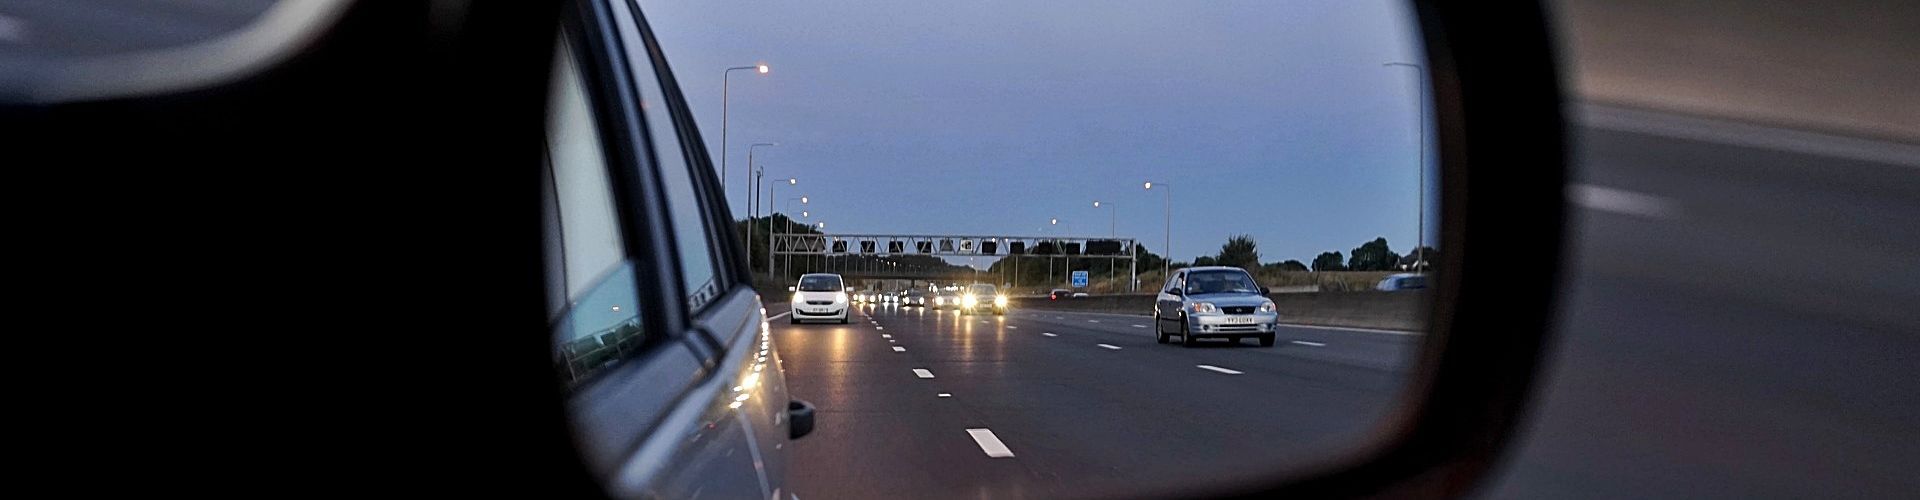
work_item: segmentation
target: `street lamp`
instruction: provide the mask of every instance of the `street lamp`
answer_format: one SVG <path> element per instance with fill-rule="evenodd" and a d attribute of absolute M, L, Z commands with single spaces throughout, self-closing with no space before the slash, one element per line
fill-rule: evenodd
<path fill-rule="evenodd" d="M 1160 184 L 1165 193 L 1165 228 L 1166 234 L 1163 261 L 1163 273 L 1162 280 L 1166 279 L 1170 274 L 1170 263 L 1173 253 L 1171 246 L 1171 208 L 1170 204 L 1171 196 L 1171 185 L 1163 182 L 1158 184 Z M 1144 182 L 1144 189 L 1149 190 L 1153 189 L 1156 183 L 1151 181 Z"/>
<path fill-rule="evenodd" d="M 760 74 L 765 74 L 769 72 L 769 68 L 764 62 L 751 66 L 730 67 L 723 70 L 723 112 L 722 157 L 722 185 L 726 184 L 727 174 L 727 145 L 728 99 L 730 83 L 730 75 L 732 71 L 741 70 L 755 70 Z"/>
<path fill-rule="evenodd" d="M 1117 241 L 1117 208 L 1112 204 L 1107 202 L 1106 206 L 1110 212 L 1110 238 Z M 1109 266 L 1109 284 L 1115 277 L 1116 271 L 1116 263 L 1114 259 L 1108 259 Z M 1094 200 L 1092 206 L 1097 209 L 1102 206 L 1102 201 Z"/>
<path fill-rule="evenodd" d="M 756 199 L 759 188 L 756 180 L 754 185 L 749 186 L 750 193 L 745 201 L 748 205 L 750 213 L 754 216 L 759 216 L 758 203 Z M 749 146 L 749 162 L 747 167 L 749 172 L 756 172 L 756 164 L 754 160 L 754 155 L 756 148 L 766 146 L 778 146 L 777 142 L 773 143 L 754 143 Z"/>
<path fill-rule="evenodd" d="M 1426 207 L 1424 202 L 1425 188 L 1424 175 L 1427 163 L 1425 159 L 1425 132 L 1427 125 L 1425 115 L 1427 86 L 1423 81 L 1418 87 L 1420 91 L 1420 101 L 1416 106 L 1419 113 L 1419 141 L 1418 145 L 1419 155 L 1419 162 L 1416 169 L 1419 177 L 1418 184 L 1417 229 L 1414 267 L 1418 268 L 1424 265 L 1424 214 Z M 1425 77 L 1425 68 L 1418 64 L 1402 62 L 1386 62 L 1382 66 L 1402 66 L 1414 69 L 1419 76 Z"/>
<path fill-rule="evenodd" d="M 775 279 L 773 264 L 774 244 L 774 234 L 773 213 L 769 210 L 768 239 L 769 248 L 768 257 L 768 266 L 769 280 L 771 281 Z M 777 192 L 777 187 L 780 183 L 776 182 L 769 187 L 768 199 L 769 201 L 777 199 L 774 193 Z M 787 178 L 785 184 L 792 186 L 797 184 L 797 178 Z"/>

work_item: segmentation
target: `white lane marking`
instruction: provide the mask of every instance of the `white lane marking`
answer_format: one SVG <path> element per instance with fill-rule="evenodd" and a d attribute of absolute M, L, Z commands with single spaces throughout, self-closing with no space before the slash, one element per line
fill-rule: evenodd
<path fill-rule="evenodd" d="M 980 323 L 983 324 L 991 324 L 991 321 L 987 320 L 981 320 Z"/>
<path fill-rule="evenodd" d="M 1196 367 L 1207 370 L 1230 375 L 1236 375 L 1244 373 L 1242 372 L 1210 365 L 1206 365 L 1196 365 Z"/>
<path fill-rule="evenodd" d="M 994 458 L 1005 458 L 1014 456 L 1010 449 L 990 430 L 985 428 L 970 428 L 966 430 L 987 456 Z"/>
<path fill-rule="evenodd" d="M 1566 195 L 1574 204 L 1590 209 L 1653 218 L 1666 218 L 1674 216 L 1678 211 L 1677 204 L 1667 198 L 1641 193 L 1587 184 L 1573 184 L 1568 186 Z"/>
<path fill-rule="evenodd" d="M 890 334 L 882 334 L 881 336 L 884 338 L 892 338 Z"/>
<path fill-rule="evenodd" d="M 1835 157 L 1914 167 L 1920 167 L 1920 146 L 1888 141 L 1847 137 L 1747 123 L 1593 104 L 1582 104 L 1574 113 L 1582 124 L 1588 127 L 1636 132 L 1762 149 Z"/>
<path fill-rule="evenodd" d="M 889 343 L 893 343 L 897 341 L 894 339 L 887 339 Z"/>
<path fill-rule="evenodd" d="M 1042 336 L 1043 335 L 1049 337 L 1055 337 L 1058 335 L 1057 334 L 1050 332 L 1043 332 Z"/>
<path fill-rule="evenodd" d="M 1395 330 L 1371 329 L 1366 328 L 1344 327 L 1324 326 L 1284 323 L 1280 323 L 1279 326 L 1289 328 L 1297 328 L 1359 332 L 1398 335 L 1417 335 L 1425 333 L 1421 331 Z"/>
<path fill-rule="evenodd" d="M 875 329 L 878 330 L 884 330 L 884 327 L 879 326 L 875 326 Z"/>
<path fill-rule="evenodd" d="M 1138 328 L 1147 328 L 1147 326 L 1145 325 L 1140 325 L 1136 324 L 1134 325 L 1130 325 L 1131 327 Z"/>
<path fill-rule="evenodd" d="M 899 346 L 895 346 L 891 349 L 896 352 L 904 352 L 906 349 L 903 347 Z"/>
<path fill-rule="evenodd" d="M 1304 341 L 1295 340 L 1290 343 L 1318 347 L 1323 347 L 1327 344 L 1322 343 L 1305 341 Z"/>
<path fill-rule="evenodd" d="M 1090 319 L 1085 321 L 1092 323 L 1097 323 L 1101 322 L 1098 320 L 1094 320 Z"/>
<path fill-rule="evenodd" d="M 1059 320 L 1060 319 L 1064 319 L 1064 317 L 1055 315 L 1054 318 L 1055 319 Z"/>
<path fill-rule="evenodd" d="M 1108 344 L 1101 343 L 1096 345 L 1103 348 L 1111 350 L 1118 350 L 1122 349 L 1121 347 Z"/>
<path fill-rule="evenodd" d="M 1018 329 L 1018 326 L 1012 325 L 1007 325 L 1006 328 L 1011 329 Z"/>
<path fill-rule="evenodd" d="M 915 375 L 919 378 L 926 379 L 931 379 L 935 377 L 929 370 L 917 368 L 912 370 Z"/>
<path fill-rule="evenodd" d="M 942 392 L 944 393 L 939 393 L 938 392 L 937 397 L 942 398 L 947 398 L 951 397 L 951 393 L 946 393 Z"/>
<path fill-rule="evenodd" d="M 767 317 L 767 320 L 771 321 L 791 314 L 791 312 L 785 312 Z"/>

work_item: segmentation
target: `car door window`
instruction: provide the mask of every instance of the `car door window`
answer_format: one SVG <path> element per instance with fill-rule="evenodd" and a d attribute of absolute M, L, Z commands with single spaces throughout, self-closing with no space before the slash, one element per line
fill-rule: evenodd
<path fill-rule="evenodd" d="M 701 310 L 716 297 L 724 287 L 716 263 L 722 260 L 716 256 L 717 247 L 713 239 L 717 229 L 708 225 L 700 188 L 695 180 L 691 162 L 687 155 L 659 79 L 642 41 L 628 36 L 623 42 L 629 55 L 647 131 L 660 176 L 676 246 L 687 303 L 690 310 Z"/>
<path fill-rule="evenodd" d="M 620 359 L 643 341 L 636 284 L 620 236 L 617 211 L 601 136 L 574 56 L 563 42 L 555 57 L 547 127 L 547 163 L 543 180 L 543 213 L 548 237 L 547 278 L 550 314 L 555 314 L 554 352 L 562 377 L 577 382 Z"/>

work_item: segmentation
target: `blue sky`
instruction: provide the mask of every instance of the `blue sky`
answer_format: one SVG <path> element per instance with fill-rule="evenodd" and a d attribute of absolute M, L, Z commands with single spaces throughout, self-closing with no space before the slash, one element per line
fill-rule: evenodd
<path fill-rule="evenodd" d="M 1396 251 L 1410 250 L 1416 226 L 1420 77 L 1410 68 L 1381 66 L 1388 61 L 1422 62 L 1410 12 L 1398 1 L 851 1 L 819 2 L 642 0 L 643 5 L 719 165 L 723 68 L 765 62 L 771 73 L 734 72 L 730 96 L 728 197 L 736 215 L 743 215 L 748 144 L 780 142 L 755 154 L 768 179 L 798 177 L 799 186 L 780 186 L 780 199 L 807 194 L 814 220 L 826 222 L 828 233 L 986 234 L 1106 236 L 1112 203 L 1119 233 L 1163 253 L 1163 193 L 1141 188 L 1146 179 L 1173 184 L 1174 257 L 1180 261 L 1215 252 L 1230 234 L 1253 234 L 1265 261 L 1309 260 L 1323 250 L 1347 251 L 1374 237 L 1386 236 Z M 1429 242 L 1436 224 L 1428 211 Z"/>

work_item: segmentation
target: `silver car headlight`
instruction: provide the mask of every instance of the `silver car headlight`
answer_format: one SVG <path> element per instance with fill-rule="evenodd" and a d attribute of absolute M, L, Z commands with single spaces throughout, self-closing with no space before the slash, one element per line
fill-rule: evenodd
<path fill-rule="evenodd" d="M 1272 313 L 1278 311 L 1275 303 L 1270 300 L 1264 302 L 1259 306 L 1258 311 L 1264 313 Z"/>
<path fill-rule="evenodd" d="M 1192 313 L 1199 314 L 1215 314 L 1219 313 L 1219 309 L 1214 304 L 1207 302 L 1197 302 L 1190 305 L 1189 308 Z"/>

